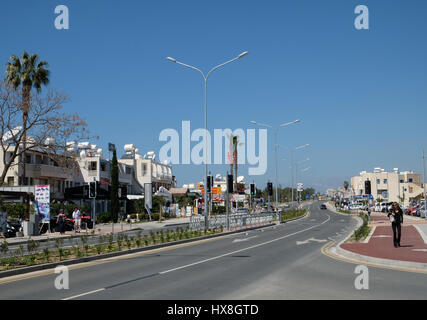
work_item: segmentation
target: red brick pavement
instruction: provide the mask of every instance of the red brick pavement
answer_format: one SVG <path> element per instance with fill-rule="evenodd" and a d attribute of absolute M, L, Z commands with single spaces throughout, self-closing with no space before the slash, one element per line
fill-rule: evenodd
<path fill-rule="evenodd" d="M 414 262 L 427 263 L 427 244 L 425 244 L 417 229 L 412 225 L 402 225 L 401 247 L 395 248 L 393 244 L 393 234 L 391 224 L 387 222 L 387 225 L 378 225 L 368 243 L 345 243 L 341 245 L 341 248 L 359 254 L 379 258 Z"/>

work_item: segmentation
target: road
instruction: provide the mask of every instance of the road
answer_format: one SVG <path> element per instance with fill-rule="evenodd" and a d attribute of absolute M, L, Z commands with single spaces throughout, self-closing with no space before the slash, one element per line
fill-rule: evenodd
<path fill-rule="evenodd" d="M 54 286 L 55 278 L 59 275 L 51 273 L 12 281 L 0 278 L 0 299 L 118 299 L 183 300 L 252 299 L 256 300 L 273 299 L 427 299 L 427 276 L 423 274 L 369 267 L 369 290 L 359 290 L 355 288 L 356 265 L 332 259 L 322 254 L 321 248 L 332 239 L 337 240 L 341 239 L 356 225 L 356 221 L 350 217 L 319 209 L 319 203 L 315 202 L 310 207 L 310 217 L 280 225 L 186 245 L 111 259 L 107 262 L 99 261 L 84 265 L 69 267 L 69 290 L 57 290 Z"/>

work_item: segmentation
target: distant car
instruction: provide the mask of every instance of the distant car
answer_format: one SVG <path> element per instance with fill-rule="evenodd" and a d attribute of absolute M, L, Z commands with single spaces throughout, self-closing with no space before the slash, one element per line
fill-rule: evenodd
<path fill-rule="evenodd" d="M 327 209 L 326 205 L 325 204 L 321 204 L 320 207 L 320 209 Z"/>

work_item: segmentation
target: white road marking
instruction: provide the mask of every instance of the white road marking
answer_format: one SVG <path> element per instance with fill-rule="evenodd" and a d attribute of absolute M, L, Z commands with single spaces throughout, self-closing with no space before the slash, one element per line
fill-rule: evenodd
<path fill-rule="evenodd" d="M 309 238 L 311 239 L 308 239 L 304 241 L 296 241 L 296 244 L 299 245 L 306 244 L 312 241 L 315 242 L 322 243 L 328 241 L 325 239 L 321 239 L 321 240 L 313 238 Z"/>
<path fill-rule="evenodd" d="M 200 264 L 227 256 L 231 255 L 248 250 L 278 241 L 297 234 L 304 232 L 322 225 L 330 220 L 330 216 L 328 214 L 328 219 L 323 222 L 319 224 L 296 232 L 285 236 L 281 237 L 262 243 L 245 248 L 231 252 L 221 255 L 207 259 L 203 260 L 193 263 L 179 267 L 160 272 L 158 273 L 160 274 L 164 274 L 168 273 L 189 267 Z"/>
<path fill-rule="evenodd" d="M 376 236 L 371 237 L 373 238 L 390 238 L 393 236 L 387 235 L 378 235 Z"/>
<path fill-rule="evenodd" d="M 247 241 L 253 238 L 255 238 L 258 236 L 251 236 L 253 237 L 249 237 L 241 239 L 235 239 L 231 242 L 233 243 L 238 242 L 242 242 Z"/>
<path fill-rule="evenodd" d="M 299 231 L 262 243 L 245 248 L 241 249 L 214 257 L 186 265 L 179 267 L 163 271 L 158 273 L 160 275 L 168 273 L 186 268 L 224 257 L 248 250 L 268 244 L 276 242 L 294 235 L 307 231 L 322 225 L 328 222 L 332 218 L 328 215 L 328 219 L 327 219 L 321 223 Z M 84 293 L 67 298 L 61 300 L 69 300 L 77 298 L 83 296 L 88 295 L 105 290 L 106 288 L 99 289 Z"/>
<path fill-rule="evenodd" d="M 412 251 L 426 252 L 427 252 L 427 249 L 412 249 Z"/>
<path fill-rule="evenodd" d="M 91 294 L 105 290 L 107 289 L 104 288 L 100 288 L 102 289 L 95 290 L 88 292 L 77 295 L 67 298 L 61 299 L 64 300 L 69 300 L 77 298 L 83 296 Z"/>

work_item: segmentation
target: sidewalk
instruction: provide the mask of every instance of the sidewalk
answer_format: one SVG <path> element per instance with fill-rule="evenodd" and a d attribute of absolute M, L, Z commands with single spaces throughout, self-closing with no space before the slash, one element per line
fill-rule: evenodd
<path fill-rule="evenodd" d="M 368 225 L 373 229 L 370 236 L 366 239 L 364 243 L 344 243 L 340 245 L 342 249 L 358 254 L 376 258 L 403 261 L 423 263 L 427 263 L 427 243 L 423 240 L 427 238 L 427 234 L 423 233 L 427 231 L 427 221 L 423 219 L 405 216 L 402 228 L 401 247 L 395 248 L 393 242 L 393 234 L 391 225 L 385 213 L 373 212 L 371 215 L 371 221 Z"/>
<path fill-rule="evenodd" d="M 354 263 L 366 263 L 381 267 L 385 267 L 408 271 L 427 272 L 427 220 L 421 218 L 404 215 L 402 227 L 401 247 L 395 248 L 393 242 L 393 235 L 392 228 L 386 213 L 376 212 L 372 212 L 369 227 L 371 227 L 371 233 L 364 242 L 345 243 L 350 237 L 354 231 L 338 244 L 327 247 L 325 251 L 326 254 L 338 259 L 349 260 Z M 330 206 L 327 209 L 335 209 Z"/>
<path fill-rule="evenodd" d="M 114 225 L 114 229 L 112 224 L 99 224 L 95 225 L 94 235 L 101 235 L 108 234 L 114 231 L 114 233 L 122 232 L 141 229 L 146 230 L 160 229 L 161 228 L 171 226 L 178 226 L 188 224 L 190 220 L 189 216 L 184 218 L 172 218 L 161 222 L 157 221 L 153 221 L 138 223 L 133 223 L 131 224 L 123 222 L 119 222 Z M 63 236 L 58 232 L 51 233 L 47 233 L 42 235 L 36 236 L 32 236 L 7 238 L 0 241 L 6 240 L 10 245 L 16 245 L 24 243 L 31 239 L 37 241 L 44 241 L 51 240 L 57 238 L 70 238 L 79 237 L 85 235 L 92 235 L 93 229 L 89 229 L 85 230 L 81 230 L 80 234 L 73 231 L 67 231 Z"/>

